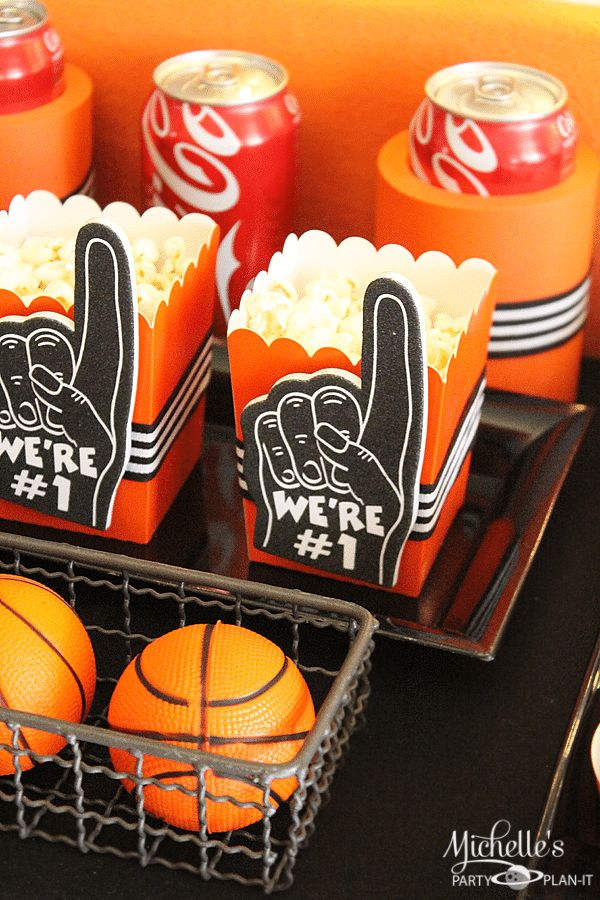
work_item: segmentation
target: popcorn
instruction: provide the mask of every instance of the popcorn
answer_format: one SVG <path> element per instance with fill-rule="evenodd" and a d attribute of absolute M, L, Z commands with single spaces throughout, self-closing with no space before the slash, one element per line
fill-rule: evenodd
<path fill-rule="evenodd" d="M 72 283 L 68 283 L 63 280 L 57 279 L 48 283 L 44 291 L 46 295 L 58 299 L 66 312 L 71 308 L 74 302 L 74 288 Z"/>
<path fill-rule="evenodd" d="M 323 272 L 318 278 L 308 282 L 299 293 L 289 282 L 274 282 L 262 290 L 254 290 L 247 294 L 242 304 L 246 317 L 247 327 L 259 333 L 268 344 L 280 337 L 290 338 L 301 344 L 311 356 L 322 347 L 329 346 L 342 350 L 354 364 L 360 359 L 362 351 L 362 316 L 363 296 L 356 283 L 347 275 L 337 272 Z M 437 301 L 424 293 L 420 298 L 426 335 L 427 364 L 444 376 L 451 358 L 456 352 L 461 334 L 468 329 L 469 316 L 454 317 L 437 310 Z"/>
<path fill-rule="evenodd" d="M 19 296 L 27 307 L 37 297 L 43 295 L 57 299 L 67 313 L 74 303 L 75 238 L 35 236 L 26 237 L 20 247 L 0 243 L 0 288 L 11 290 Z M 187 253 L 184 239 L 178 235 L 165 239 L 161 247 L 151 238 L 139 238 L 132 245 L 137 285 L 138 309 L 152 327 L 161 302 L 167 304 L 174 281 L 182 279 L 193 260 Z M 266 319 L 262 326 L 268 330 L 275 329 L 282 316 Z M 289 303 L 288 288 L 281 285 L 285 297 Z"/>

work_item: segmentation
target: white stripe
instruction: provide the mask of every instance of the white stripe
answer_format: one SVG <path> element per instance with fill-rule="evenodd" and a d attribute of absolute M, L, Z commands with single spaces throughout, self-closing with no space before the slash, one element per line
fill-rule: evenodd
<path fill-rule="evenodd" d="M 477 425 L 481 414 L 481 410 L 484 400 L 482 387 L 476 396 L 467 415 L 464 420 L 451 452 L 442 471 L 438 477 L 433 491 L 424 492 L 419 495 L 419 518 L 428 517 L 432 515 L 430 507 L 436 504 L 445 487 L 445 482 L 448 472 L 454 468 L 457 459 L 461 464 L 467 454 L 470 443 L 473 424 Z"/>
<path fill-rule="evenodd" d="M 537 303 L 527 307 L 516 308 L 504 307 L 495 309 L 493 316 L 493 323 L 501 324 L 505 322 L 546 318 L 560 313 L 571 306 L 575 306 L 578 300 L 588 293 L 591 283 L 591 277 L 589 277 L 573 291 L 560 299 Z"/>
<path fill-rule="evenodd" d="M 426 533 L 428 534 L 433 532 L 443 508 L 444 504 L 451 489 L 454 484 L 474 439 L 479 423 L 479 416 L 472 424 L 465 443 L 463 455 L 456 459 L 452 469 L 446 469 L 444 476 L 444 491 L 438 498 L 433 508 L 427 514 L 427 518 L 419 516 L 419 519 L 413 527 L 413 532 L 422 534 Z"/>
<path fill-rule="evenodd" d="M 152 443 L 156 442 L 162 431 L 166 430 L 169 425 L 170 418 L 175 414 L 177 407 L 185 397 L 189 390 L 195 387 L 191 382 L 196 383 L 198 379 L 203 377 L 206 362 L 210 363 L 210 355 L 212 344 L 212 338 L 210 338 L 205 348 L 194 364 L 188 375 L 170 404 L 166 413 L 154 431 L 148 432 L 140 430 L 136 430 L 134 422 L 132 428 L 132 441 L 136 443 Z M 198 371 L 202 368 L 202 372 Z"/>
<path fill-rule="evenodd" d="M 155 473 L 159 468 L 165 456 L 168 452 L 184 426 L 186 422 L 188 412 L 192 409 L 196 402 L 198 397 L 202 396 L 210 379 L 210 369 L 206 376 L 193 396 L 187 406 L 185 412 L 181 417 L 178 425 L 172 432 L 164 447 L 157 458 L 151 463 L 140 464 L 130 461 L 127 466 L 126 472 L 130 473 L 147 475 Z"/>
<path fill-rule="evenodd" d="M 519 339 L 496 341 L 490 341 L 488 348 L 488 353 L 509 354 L 512 352 L 519 352 L 542 349 L 547 346 L 551 347 L 555 344 L 559 344 L 573 336 L 580 330 L 584 323 L 587 315 L 587 305 L 582 313 L 568 326 L 536 337 Z"/>
<path fill-rule="evenodd" d="M 586 294 L 575 306 L 560 314 L 555 316 L 549 317 L 543 320 L 523 323 L 516 325 L 494 325 L 491 330 L 492 338 L 500 339 L 505 335 L 518 337 L 530 334 L 548 333 L 561 327 L 570 321 L 574 315 L 579 314 L 587 308 L 588 295 Z"/>
<path fill-rule="evenodd" d="M 184 396 L 180 398 L 179 403 L 180 408 L 177 412 L 177 416 L 170 415 L 171 423 L 169 429 L 162 429 L 157 433 L 158 437 L 152 445 L 146 446 L 132 445 L 130 453 L 131 457 L 147 458 L 152 457 L 168 438 L 173 430 L 180 431 L 181 424 L 181 420 L 185 418 L 189 408 L 190 398 L 197 400 L 203 391 L 202 385 L 206 385 L 207 381 L 207 372 L 210 378 L 210 360 L 208 360 L 196 379 Z"/>
<path fill-rule="evenodd" d="M 163 433 L 160 440 L 154 445 L 148 448 L 132 448 L 129 458 L 129 463 L 142 461 L 146 459 L 151 460 L 155 457 L 166 443 L 170 447 L 175 439 L 183 428 L 191 410 L 202 396 L 206 388 L 210 375 L 205 380 L 198 385 L 194 392 L 190 394 L 185 408 L 179 419 L 175 422 L 172 430 L 167 433 Z"/>

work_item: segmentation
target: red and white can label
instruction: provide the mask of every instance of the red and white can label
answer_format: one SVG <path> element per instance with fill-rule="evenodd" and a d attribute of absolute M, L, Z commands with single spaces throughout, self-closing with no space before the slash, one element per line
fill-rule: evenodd
<path fill-rule="evenodd" d="M 220 303 L 216 316 L 216 333 L 224 336 L 230 312 L 236 307 L 247 284 L 261 269 L 266 268 L 272 255 L 280 248 L 292 227 L 297 163 L 297 127 L 300 117 L 297 101 L 287 90 L 261 102 L 227 107 L 197 104 L 173 99 L 157 88 L 150 96 L 142 115 L 142 161 L 144 206 L 163 205 L 182 215 L 192 212 L 206 213 L 216 221 L 222 231 L 217 260 L 217 290 Z"/>
<path fill-rule="evenodd" d="M 554 186 L 567 178 L 573 172 L 577 139 L 577 127 L 571 112 L 566 108 L 540 119 L 509 121 L 479 121 L 454 115 L 425 97 L 417 109 L 409 126 L 410 162 L 413 173 L 422 180 L 454 193 L 487 195 L 528 193 Z"/>

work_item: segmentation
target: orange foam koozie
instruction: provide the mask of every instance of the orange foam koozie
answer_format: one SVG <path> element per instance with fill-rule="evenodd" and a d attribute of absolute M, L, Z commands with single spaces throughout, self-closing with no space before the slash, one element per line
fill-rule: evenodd
<path fill-rule="evenodd" d="M 530 194 L 482 197 L 452 193 L 423 182 L 412 173 L 408 161 L 408 134 L 404 132 L 387 141 L 379 153 L 376 212 L 376 243 L 402 242 L 415 256 L 434 245 L 458 262 L 476 255 L 490 261 L 497 269 L 496 302 L 508 305 L 556 297 L 572 292 L 585 280 L 591 266 L 600 164 L 595 153 L 585 144 L 579 145 L 574 174 L 556 187 Z M 583 341 L 583 331 L 579 330 L 557 348 L 489 360 L 488 382 L 491 387 L 546 396 L 567 401 L 575 400 Z"/>
<path fill-rule="evenodd" d="M 88 75 L 77 66 L 67 63 L 65 67 L 65 88 L 62 94 L 50 103 L 22 112 L 0 116 L 0 209 L 5 209 L 16 194 L 27 194 L 38 189 L 48 190 L 63 198 L 75 192 L 86 181 L 92 166 L 92 83 Z"/>

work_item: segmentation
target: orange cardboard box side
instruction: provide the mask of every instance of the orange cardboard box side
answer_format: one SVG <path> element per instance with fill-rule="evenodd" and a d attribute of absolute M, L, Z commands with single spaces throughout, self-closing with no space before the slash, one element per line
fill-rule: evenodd
<path fill-rule="evenodd" d="M 445 383 L 435 369 L 428 367 L 428 418 L 426 443 L 421 478 L 421 484 L 433 484 L 438 476 L 464 412 L 482 373 L 494 303 L 493 286 L 471 319 L 467 333 L 462 335 L 457 356 L 452 358 Z M 237 439 L 242 444 L 241 413 L 250 401 L 268 393 L 278 380 L 293 373 L 312 374 L 326 368 L 337 368 L 360 376 L 361 364 L 353 365 L 343 353 L 333 348 L 322 348 L 311 357 L 296 341 L 279 338 L 269 345 L 257 334 L 243 327 L 230 332 L 228 339 Z M 409 539 L 404 548 L 398 581 L 392 591 L 415 597 L 419 595 L 450 526 L 465 498 L 470 459 L 468 454 L 450 491 L 432 535 L 424 540 Z M 350 580 L 258 550 L 254 545 L 253 539 L 256 516 L 256 505 L 245 497 L 243 501 L 248 552 L 250 560 L 343 580 Z"/>
<path fill-rule="evenodd" d="M 161 304 L 153 327 L 139 314 L 139 361 L 137 390 L 133 416 L 134 425 L 151 425 L 164 407 L 206 338 L 210 337 L 212 327 L 214 298 L 214 275 L 218 237 L 216 229 L 209 244 L 202 247 L 197 262 L 188 268 L 183 283 L 175 282 L 167 305 Z M 0 518 L 30 523 L 45 527 L 75 531 L 143 544 L 148 542 L 199 458 L 202 448 L 205 396 L 203 395 L 166 455 L 156 475 L 148 481 L 129 480 L 126 475 L 118 486 L 111 526 L 104 532 L 33 511 L 0 499 Z M 25 315 L 42 311 L 64 312 L 61 306 L 51 298 L 39 297 L 26 309 L 16 295 L 7 291 L 0 291 L 0 309 L 3 315 Z"/>

